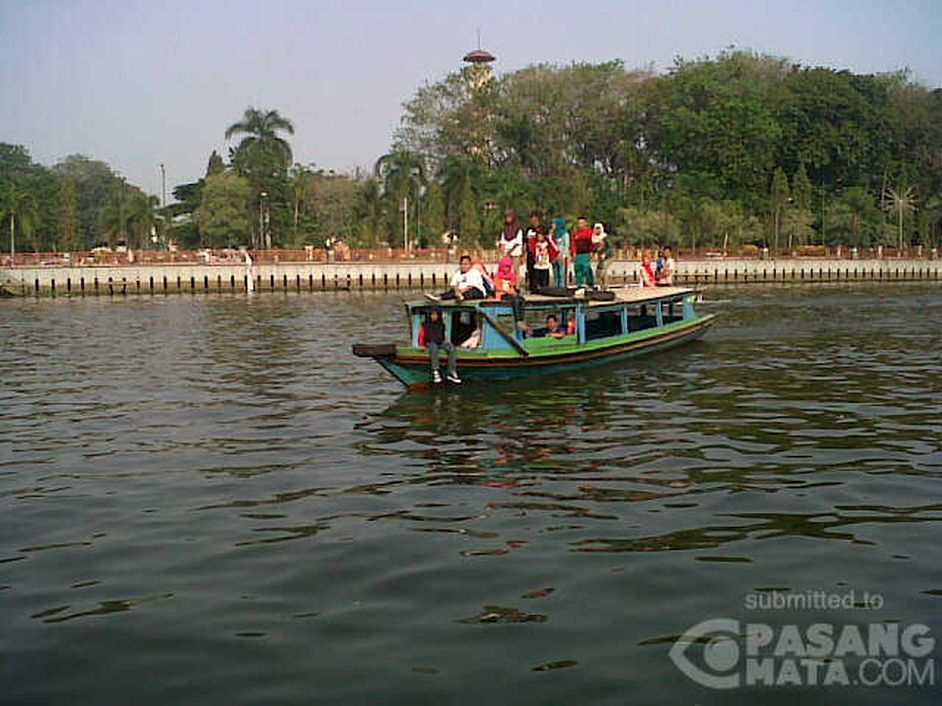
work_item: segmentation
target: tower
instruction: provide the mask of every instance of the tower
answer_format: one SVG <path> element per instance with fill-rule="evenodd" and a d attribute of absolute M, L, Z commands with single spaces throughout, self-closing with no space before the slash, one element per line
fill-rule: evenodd
<path fill-rule="evenodd" d="M 463 58 L 463 62 L 467 65 L 465 71 L 469 84 L 470 88 L 474 91 L 478 90 L 485 86 L 493 77 L 493 73 L 491 63 L 495 61 L 496 57 L 480 47 L 480 31 L 478 31 L 478 48 L 467 53 Z"/>

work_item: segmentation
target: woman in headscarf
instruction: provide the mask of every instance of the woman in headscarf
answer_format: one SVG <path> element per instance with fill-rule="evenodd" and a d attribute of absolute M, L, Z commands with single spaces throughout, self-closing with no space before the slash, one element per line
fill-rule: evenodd
<path fill-rule="evenodd" d="M 569 233 L 565 218 L 559 217 L 554 217 L 551 222 L 551 233 L 559 252 L 559 254 L 554 262 L 554 286 L 559 287 L 566 287 L 568 282 L 568 276 L 569 254 L 571 245 Z"/>
<path fill-rule="evenodd" d="M 508 257 L 512 259 L 514 272 L 519 276 L 520 268 L 524 254 L 524 237 L 517 213 L 514 209 L 508 208 L 504 214 L 504 226 L 500 237 L 497 242 L 501 257 Z"/>
<path fill-rule="evenodd" d="M 595 279 L 598 287 L 604 289 L 606 284 L 606 269 L 608 260 L 610 256 L 610 251 L 607 241 L 607 234 L 602 223 L 595 223 L 593 228 L 592 239 L 592 248 L 597 260 Z"/>
<path fill-rule="evenodd" d="M 524 303 L 524 298 L 519 294 L 518 275 L 514 270 L 513 259 L 509 256 L 503 256 L 500 261 L 494 279 L 494 283 L 496 290 L 496 298 L 502 301 L 509 302 L 513 308 L 516 321 L 523 321 Z"/>

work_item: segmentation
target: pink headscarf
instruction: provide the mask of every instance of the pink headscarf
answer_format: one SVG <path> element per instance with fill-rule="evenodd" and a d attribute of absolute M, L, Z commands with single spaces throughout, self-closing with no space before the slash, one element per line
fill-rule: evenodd
<path fill-rule="evenodd" d="M 512 258 L 508 256 L 503 256 L 499 262 L 497 275 L 501 278 L 512 282 L 516 282 L 517 276 L 515 271 L 514 271 Z"/>

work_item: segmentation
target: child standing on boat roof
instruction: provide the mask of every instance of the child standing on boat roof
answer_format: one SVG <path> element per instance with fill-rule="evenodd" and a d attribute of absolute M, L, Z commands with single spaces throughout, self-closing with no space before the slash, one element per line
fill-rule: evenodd
<path fill-rule="evenodd" d="M 430 355 L 432 381 L 437 384 L 442 382 L 440 371 L 440 350 L 446 350 L 448 357 L 447 381 L 459 385 L 461 381 L 457 373 L 457 351 L 455 347 L 447 338 L 441 311 L 433 308 L 428 314 L 424 327 L 424 344 Z"/>
<path fill-rule="evenodd" d="M 552 256 L 551 244 L 544 232 L 538 230 L 534 247 L 533 279 L 531 285 L 531 291 L 538 292 L 543 288 L 549 286 L 549 282 Z"/>

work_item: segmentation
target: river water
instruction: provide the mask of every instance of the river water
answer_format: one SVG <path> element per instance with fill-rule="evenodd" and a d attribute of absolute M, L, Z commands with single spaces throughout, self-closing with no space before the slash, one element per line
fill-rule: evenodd
<path fill-rule="evenodd" d="M 739 673 L 752 624 L 786 627 L 925 624 L 937 638 L 942 630 L 942 420 L 942 290 L 937 286 L 839 286 L 710 289 L 708 308 L 722 317 L 704 340 L 679 349 L 580 376 L 408 393 L 370 361 L 350 356 L 352 342 L 395 340 L 403 327 L 400 298 L 382 293 L 0 301 L 0 700 L 5 704 L 298 704 L 461 703 L 568 704 L 939 703 L 939 686 L 818 686 L 751 682 L 720 691 L 686 676 L 668 654 L 678 637 L 702 621 L 722 618 L 740 625 L 726 641 L 680 643 L 684 656 L 707 676 Z M 810 596 L 817 591 L 854 604 L 754 607 L 759 597 Z M 942 643 L 934 652 L 936 685 L 942 680 Z M 853 675 L 863 656 L 851 651 L 846 670 Z"/>

